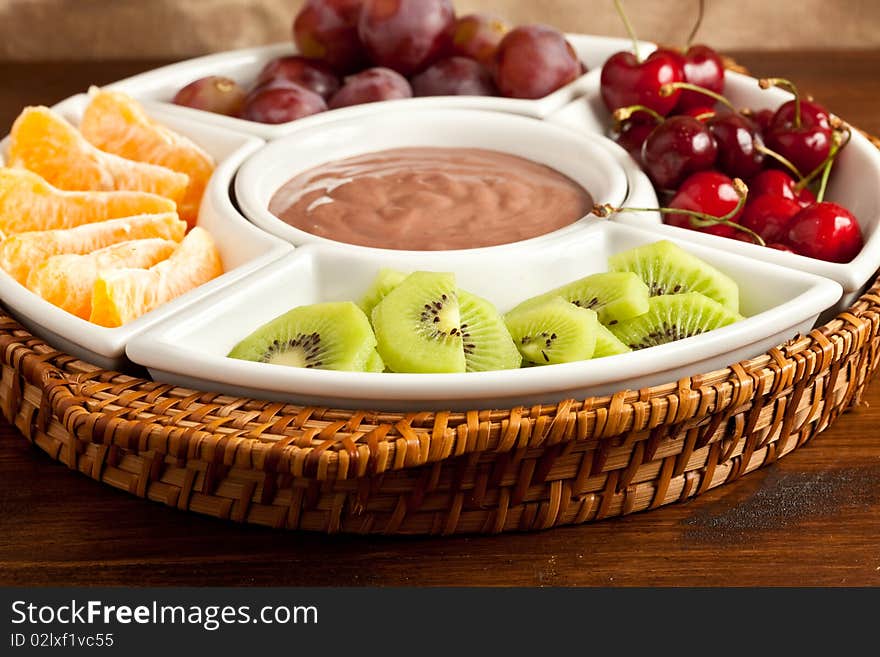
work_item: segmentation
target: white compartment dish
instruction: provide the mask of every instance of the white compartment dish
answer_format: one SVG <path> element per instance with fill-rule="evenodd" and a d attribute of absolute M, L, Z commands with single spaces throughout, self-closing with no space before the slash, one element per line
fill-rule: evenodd
<path fill-rule="evenodd" d="M 110 87 L 127 93 L 149 104 L 158 103 L 168 104 L 169 109 L 198 120 L 272 139 L 285 134 L 291 129 L 301 125 L 314 126 L 341 118 L 349 118 L 397 108 L 434 108 L 449 107 L 481 109 L 512 113 L 542 118 L 584 92 L 594 78 L 598 84 L 599 68 L 608 56 L 620 49 L 631 47 L 630 40 L 585 35 L 567 34 L 567 38 L 588 70 L 586 74 L 543 98 L 534 100 L 493 97 L 464 96 L 428 97 L 388 101 L 337 109 L 287 123 L 274 125 L 255 122 L 170 104 L 177 91 L 188 83 L 205 76 L 216 75 L 228 77 L 250 88 L 262 67 L 270 60 L 281 56 L 297 54 L 293 43 L 282 43 L 215 54 L 188 60 L 163 67 L 113 83 Z M 646 52 L 654 46 L 645 43 Z"/>
<path fill-rule="evenodd" d="M 271 142 L 245 162 L 235 178 L 235 196 L 245 215 L 258 226 L 294 244 L 321 243 L 348 249 L 369 249 L 320 237 L 291 226 L 271 213 L 268 208 L 271 197 L 289 178 L 318 165 L 352 156 L 393 148 L 423 146 L 484 148 L 508 153 L 544 164 L 564 174 L 585 188 L 596 202 L 618 205 L 626 198 L 628 185 L 624 170 L 603 144 L 608 141 L 600 136 L 583 135 L 545 122 L 509 114 L 462 109 L 389 111 L 353 119 L 336 121 L 313 129 L 300 129 L 285 137 Z M 596 217 L 588 216 L 560 229 L 526 241 L 529 245 L 572 235 Z M 466 249 L 475 256 L 492 250 L 505 249 L 507 245 Z"/>
<path fill-rule="evenodd" d="M 230 349 L 257 327 L 293 307 L 323 301 L 358 300 L 381 267 L 455 272 L 459 286 L 492 301 L 504 312 L 519 301 L 585 275 L 605 270 L 608 255 L 657 240 L 656 233 L 620 224 L 597 221 L 568 239 L 544 247 L 512 246 L 505 252 L 474 258 L 462 253 L 355 252 L 318 245 L 307 246 L 219 293 L 213 295 L 135 337 L 126 348 L 131 360 L 147 367 L 155 380 L 202 390 L 215 390 L 235 395 L 346 408 L 375 408 L 410 410 L 484 408 L 547 403 L 610 393 L 623 387 L 637 389 L 720 368 L 758 354 L 812 328 L 817 316 L 840 298 L 841 287 L 830 280 L 675 239 L 683 248 L 710 262 L 736 280 L 741 289 L 741 309 L 748 319 L 705 334 L 638 352 L 589 361 L 514 370 L 460 374 L 373 374 L 300 369 L 225 358 Z"/>
<path fill-rule="evenodd" d="M 865 242 L 863 250 L 849 263 L 834 263 L 677 227 L 662 224 L 650 213 L 622 213 L 614 219 L 639 226 L 650 224 L 661 234 L 685 238 L 692 241 L 768 262 L 831 278 L 843 286 L 844 295 L 829 315 L 850 306 L 865 288 L 880 267 L 880 151 L 855 129 L 850 143 L 841 153 L 835 163 L 825 199 L 839 204 L 850 210 L 860 223 Z M 599 82 L 596 78 L 583 97 L 575 100 L 548 117 L 549 121 L 594 134 L 611 134 L 611 118 L 601 99 Z M 778 88 L 761 90 L 755 78 L 727 70 L 725 94 L 735 106 L 754 110 L 773 109 L 792 98 L 791 94 Z"/>
<path fill-rule="evenodd" d="M 205 192 L 200 210 L 198 223 L 209 231 L 216 241 L 223 262 L 225 274 L 119 328 L 107 328 L 98 326 L 66 312 L 29 291 L 5 272 L 0 269 L 0 298 L 22 324 L 57 348 L 105 368 L 120 369 L 126 365 L 125 346 L 131 337 L 204 297 L 231 284 L 293 250 L 290 245 L 257 229 L 241 215 L 232 203 L 229 186 L 232 175 L 244 159 L 263 145 L 263 140 L 244 134 L 220 129 L 168 113 L 158 108 L 150 108 L 148 113 L 158 121 L 194 140 L 214 158 L 217 166 Z M 72 123 L 77 124 L 88 101 L 87 94 L 80 94 L 61 102 L 53 108 Z M 5 152 L 8 138 L 0 144 L 0 152 Z"/>

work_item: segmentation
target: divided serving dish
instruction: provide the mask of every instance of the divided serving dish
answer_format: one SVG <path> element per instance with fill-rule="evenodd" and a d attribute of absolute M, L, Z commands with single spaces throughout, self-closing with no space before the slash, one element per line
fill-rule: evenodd
<path fill-rule="evenodd" d="M 348 246 L 285 231 L 264 212 L 266 196 L 293 171 L 272 168 L 283 148 L 298 144 L 314 152 L 335 143 L 328 160 L 357 150 L 358 126 L 377 126 L 396 112 L 445 116 L 497 112 L 497 126 L 535 122 L 537 134 L 569 134 L 612 174 L 607 202 L 650 208 L 657 200 L 646 177 L 617 145 L 603 137 L 609 122 L 596 106 L 600 62 L 629 41 L 574 35 L 571 40 L 591 70 L 568 87 L 540 101 L 416 99 L 339 110 L 279 126 L 266 126 L 168 105 L 172 91 L 207 72 L 245 79 L 270 58 L 292 50 L 286 45 L 232 52 L 176 64 L 110 85 L 144 101 L 150 115 L 196 140 L 218 160 L 199 218 L 218 240 L 228 274 L 118 330 L 98 329 L 41 302 L 0 273 L 0 296 L 16 317 L 50 344 L 87 361 L 75 361 L 28 337 L 11 318 L 0 319 L 4 348 L 2 395 L 4 412 L 30 439 L 72 467 L 109 484 L 184 509 L 275 526 L 333 531 L 440 533 L 536 529 L 632 512 L 687 498 L 778 458 L 820 431 L 857 398 L 873 370 L 878 316 L 871 293 L 856 302 L 879 265 L 880 184 L 880 159 L 869 141 L 856 134 L 841 158 L 829 196 L 849 204 L 865 228 L 866 247 L 851 265 L 839 266 L 661 225 L 656 213 L 619 213 L 611 221 L 587 217 L 570 228 L 523 243 L 451 252 L 406 252 Z M 229 347 L 262 322 L 302 302 L 358 298 L 379 266 L 456 272 L 463 286 L 494 301 L 502 311 L 536 292 L 601 269 L 608 254 L 665 237 L 729 273 L 741 286 L 746 321 L 670 345 L 593 361 L 513 371 L 458 375 L 359 374 L 288 369 L 224 359 Z M 736 103 L 759 108 L 785 99 L 781 91 L 765 92 L 749 77 L 728 72 L 728 91 Z M 148 367 L 158 384 L 100 368 L 124 368 L 123 348 L 132 363 Z M 74 121 L 84 105 L 82 94 L 56 106 Z M 817 318 L 846 308 L 848 313 L 813 331 Z M 547 157 L 567 157 L 555 149 Z"/>

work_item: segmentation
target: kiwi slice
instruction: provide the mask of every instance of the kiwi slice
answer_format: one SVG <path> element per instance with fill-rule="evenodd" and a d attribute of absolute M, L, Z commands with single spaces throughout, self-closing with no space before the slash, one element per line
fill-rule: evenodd
<path fill-rule="evenodd" d="M 460 331 L 462 338 L 467 372 L 513 369 L 520 368 L 522 358 L 508 331 L 502 318 L 493 304 L 482 298 L 462 290 L 457 290 L 461 318 Z"/>
<path fill-rule="evenodd" d="M 370 363 L 377 342 L 367 317 L 359 307 L 351 302 L 333 302 L 296 307 L 260 327 L 237 344 L 227 355 L 231 358 L 288 366 L 353 371 L 365 371 L 377 365 Z"/>
<path fill-rule="evenodd" d="M 552 297 L 561 297 L 578 306 L 596 311 L 600 322 L 607 325 L 639 315 L 647 311 L 650 295 L 648 287 L 637 274 L 626 271 L 594 274 L 577 280 L 525 301 L 514 309 L 514 312 L 534 304 L 539 304 Z"/>
<path fill-rule="evenodd" d="M 645 314 L 610 327 L 611 332 L 623 343 L 634 350 L 665 344 L 696 335 L 740 321 L 742 317 L 719 303 L 699 293 L 688 293 L 653 297 L 649 303 L 649 311 Z"/>
<path fill-rule="evenodd" d="M 671 242 L 664 240 L 619 253 L 609 258 L 609 268 L 614 271 L 630 271 L 639 275 L 648 286 L 652 296 L 698 292 L 718 302 L 733 313 L 739 313 L 739 290 L 737 285 L 732 279 L 704 261 L 692 255 Z"/>
<path fill-rule="evenodd" d="M 367 359 L 365 367 L 365 371 L 369 372 L 380 373 L 385 371 L 385 365 L 381 357 L 378 352 L 374 350 Z"/>
<path fill-rule="evenodd" d="M 378 351 L 386 366 L 394 372 L 430 373 L 435 372 L 465 372 L 466 365 L 462 336 L 460 332 L 461 322 L 454 275 L 450 273 L 414 272 L 408 276 L 376 305 L 372 312 L 372 319 L 378 345 Z"/>
<path fill-rule="evenodd" d="M 525 361 L 538 365 L 562 363 L 588 359 L 592 357 L 595 349 L 599 322 L 595 311 L 577 306 L 560 297 L 553 297 L 540 304 L 536 304 L 508 313 L 504 319 L 513 340 Z"/>
<path fill-rule="evenodd" d="M 600 323 L 598 327 L 595 350 L 592 357 L 593 359 L 630 352 L 631 350 L 628 346 L 619 340 L 610 330 Z"/>
<path fill-rule="evenodd" d="M 366 314 L 368 318 L 371 317 L 372 310 L 387 294 L 404 280 L 407 275 L 394 269 L 386 268 L 382 268 L 378 273 L 376 277 L 362 299 L 358 304 Z"/>

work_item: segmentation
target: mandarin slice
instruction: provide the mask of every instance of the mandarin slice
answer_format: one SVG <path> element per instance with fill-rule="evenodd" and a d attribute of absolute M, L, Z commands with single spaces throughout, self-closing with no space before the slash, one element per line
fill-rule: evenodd
<path fill-rule="evenodd" d="M 154 193 L 171 199 L 179 205 L 185 195 L 189 180 L 188 176 L 162 166 L 129 160 L 100 150 L 91 144 L 69 123 L 50 109 L 41 106 L 25 108 L 13 124 L 8 151 L 10 165 L 28 169 L 40 175 L 53 185 L 64 190 L 128 190 Z"/>
<path fill-rule="evenodd" d="M 9 237 L 0 244 L 0 266 L 21 283 L 25 284 L 31 270 L 52 256 L 68 253 L 85 254 L 119 242 L 136 239 L 151 238 L 169 239 L 178 242 L 183 239 L 187 224 L 178 218 L 177 213 L 162 213 L 115 219 L 84 225 L 68 229 L 24 232 Z"/>
<path fill-rule="evenodd" d="M 93 87 L 90 91 L 91 100 L 84 113 L 79 129 L 86 139 L 101 150 L 129 159 L 163 166 L 188 175 L 189 184 L 179 209 L 180 216 L 191 226 L 195 226 L 204 189 L 214 169 L 214 162 L 210 156 L 189 139 L 150 119 L 140 104 L 128 95 L 118 92 L 99 90 Z"/>
<path fill-rule="evenodd" d="M 178 245 L 175 241 L 157 238 L 126 241 L 111 245 L 87 254 L 65 254 L 53 256 L 31 271 L 27 280 L 27 287 L 47 301 L 88 321 L 91 311 L 91 299 L 94 283 L 102 271 L 123 268 L 145 268 L 150 267 L 166 259 L 174 252 Z"/>
<path fill-rule="evenodd" d="M 105 327 L 116 327 L 121 326 L 223 273 L 222 262 L 213 240 L 207 231 L 199 227 L 194 227 L 170 257 L 149 269 L 121 269 L 102 272 L 96 281 L 92 293 L 90 321 Z"/>
<path fill-rule="evenodd" d="M 8 234 L 30 231 L 68 228 L 109 219 L 175 211 L 175 203 L 169 199 L 155 194 L 133 191 L 115 191 L 107 192 L 91 191 L 77 192 L 59 190 L 38 175 L 26 169 L 3 167 L 0 171 L 0 230 Z"/>

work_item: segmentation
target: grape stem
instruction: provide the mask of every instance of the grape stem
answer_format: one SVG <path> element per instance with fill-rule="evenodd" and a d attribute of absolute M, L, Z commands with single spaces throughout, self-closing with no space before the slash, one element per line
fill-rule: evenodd
<path fill-rule="evenodd" d="M 615 7 L 617 12 L 624 24 L 626 30 L 633 44 L 633 51 L 638 63 L 642 62 L 639 50 L 638 40 L 633 27 L 629 20 L 627 15 L 623 7 L 621 0 L 614 0 Z"/>
<path fill-rule="evenodd" d="M 612 214 L 620 212 L 658 212 L 662 214 L 679 214 L 688 216 L 692 227 L 699 228 L 723 225 L 748 234 L 755 243 L 761 246 L 767 245 L 761 236 L 748 228 L 733 221 L 734 217 L 742 210 L 746 202 L 748 194 L 748 189 L 745 183 L 739 178 L 733 179 L 733 185 L 738 197 L 737 205 L 723 216 L 713 216 L 705 213 L 689 210 L 673 208 L 652 208 L 620 207 L 616 208 L 610 204 L 598 204 L 593 206 L 592 213 L 601 218 L 606 218 Z"/>
<path fill-rule="evenodd" d="M 736 114 L 737 110 L 729 100 L 720 94 L 700 86 L 685 82 L 664 83 L 659 90 L 659 96 L 668 97 L 677 89 L 691 90 L 709 97 L 724 105 Z"/>

